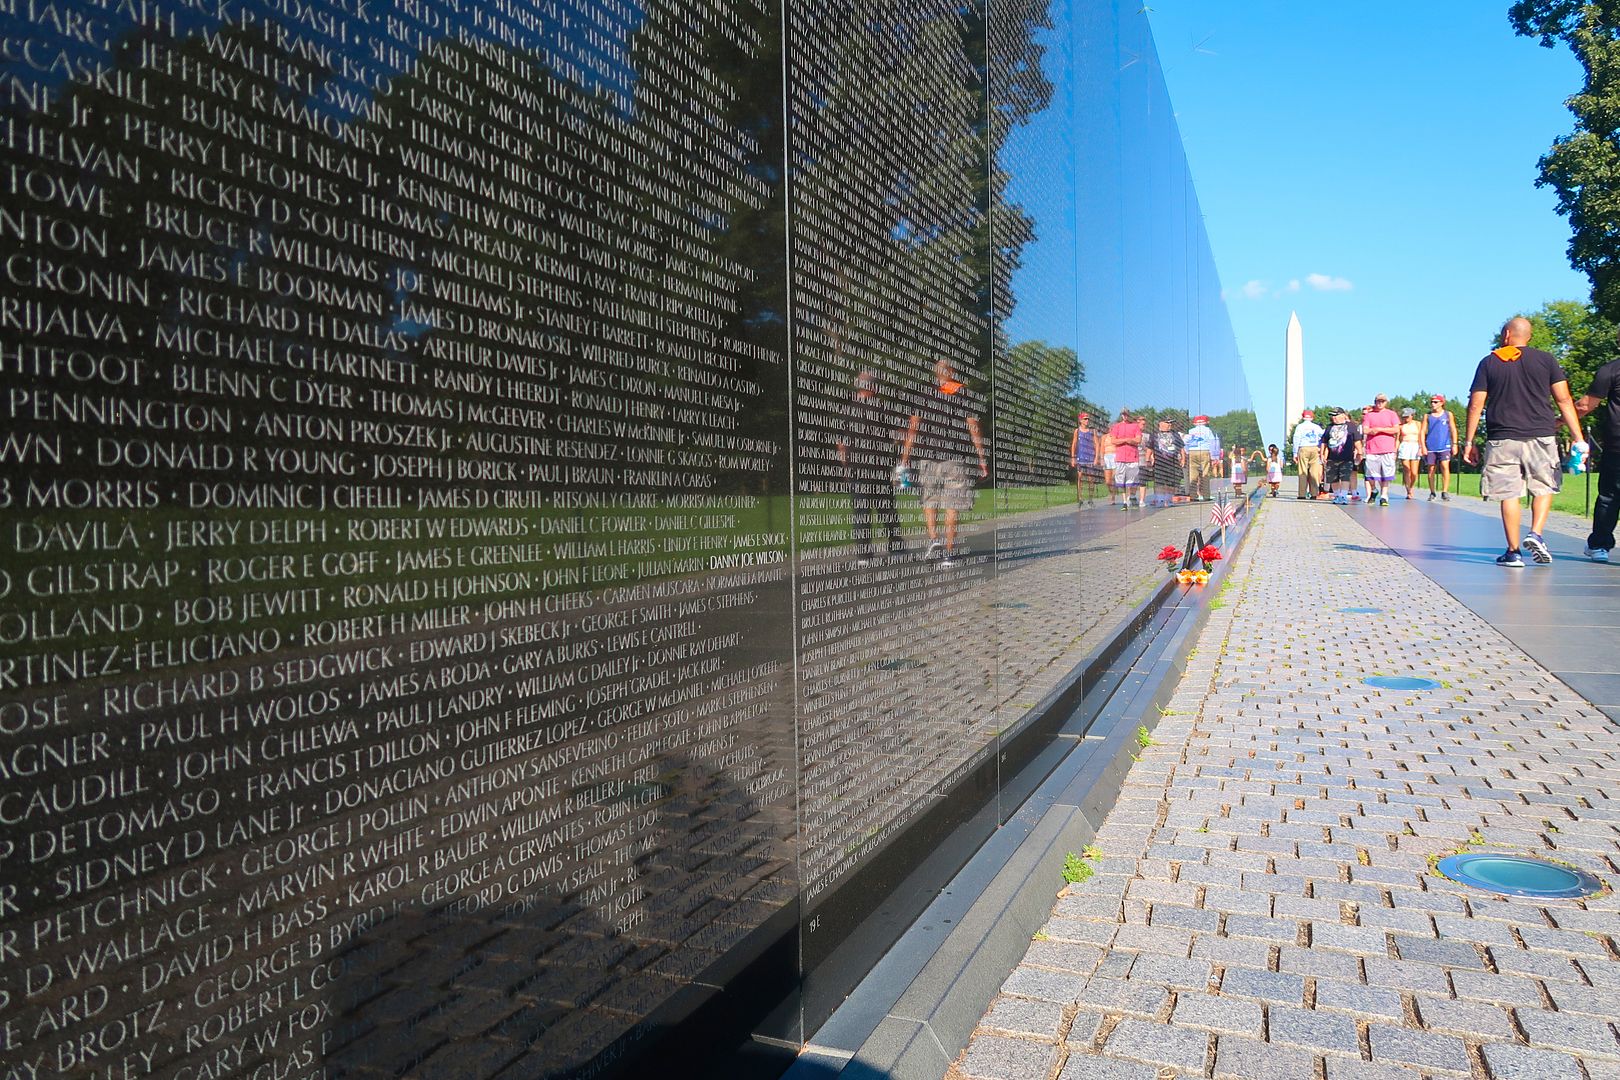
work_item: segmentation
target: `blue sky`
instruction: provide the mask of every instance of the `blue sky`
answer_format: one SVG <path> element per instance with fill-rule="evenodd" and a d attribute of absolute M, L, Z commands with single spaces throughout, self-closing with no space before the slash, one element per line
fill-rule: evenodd
<path fill-rule="evenodd" d="M 1534 187 L 1538 158 L 1573 122 L 1562 101 L 1580 87 L 1580 69 L 1570 54 L 1512 35 L 1504 0 L 1440 0 L 1430 3 L 1305 3 L 1298 0 L 1150 0 L 1150 18 L 1251 389 L 1269 437 L 1281 416 L 1284 333 L 1290 310 L 1299 310 L 1305 334 L 1308 402 L 1362 403 L 1378 391 L 1401 395 L 1423 389 L 1462 394 L 1494 325 L 1551 299 L 1586 299 L 1589 284 L 1566 263 L 1567 229 L 1550 190 Z"/>

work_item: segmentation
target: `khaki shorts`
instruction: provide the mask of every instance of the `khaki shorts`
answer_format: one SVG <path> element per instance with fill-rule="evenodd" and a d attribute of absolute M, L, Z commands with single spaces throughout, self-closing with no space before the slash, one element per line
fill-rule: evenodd
<path fill-rule="evenodd" d="M 919 473 L 921 505 L 925 508 L 963 511 L 973 509 L 974 493 L 965 464 L 960 458 L 941 461 L 926 460 L 921 463 Z"/>
<path fill-rule="evenodd" d="M 1527 488 L 1532 497 L 1556 494 L 1561 488 L 1561 464 L 1556 439 L 1550 436 L 1536 439 L 1501 439 L 1486 441 L 1480 493 L 1488 500 L 1516 499 L 1522 496 Z"/>

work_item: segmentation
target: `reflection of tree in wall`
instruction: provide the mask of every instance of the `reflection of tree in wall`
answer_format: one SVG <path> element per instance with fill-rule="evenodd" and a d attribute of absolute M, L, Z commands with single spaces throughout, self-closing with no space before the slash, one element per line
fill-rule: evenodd
<path fill-rule="evenodd" d="M 1256 415 L 1253 410 L 1234 410 L 1210 418 L 1209 425 L 1221 441 L 1222 448 L 1227 449 L 1242 446 L 1250 450 L 1264 446 Z"/>

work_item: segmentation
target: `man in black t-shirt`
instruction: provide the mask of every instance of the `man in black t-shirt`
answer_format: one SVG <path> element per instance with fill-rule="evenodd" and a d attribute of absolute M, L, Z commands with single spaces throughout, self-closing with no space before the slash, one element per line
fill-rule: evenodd
<path fill-rule="evenodd" d="M 1576 411 L 1583 418 L 1597 411 L 1606 400 L 1607 404 L 1600 429 L 1601 451 L 1598 494 L 1593 506 L 1592 529 L 1586 544 L 1585 556 L 1597 562 L 1609 562 L 1609 552 L 1615 547 L 1615 527 L 1620 515 L 1620 359 L 1604 365 L 1596 374 L 1586 394 L 1576 402 Z"/>
<path fill-rule="evenodd" d="M 1321 445 L 1324 463 L 1324 482 L 1335 495 L 1343 494 L 1347 500 L 1355 475 L 1355 466 L 1361 455 L 1363 437 L 1360 425 L 1353 422 L 1344 410 L 1335 410 L 1332 415 L 1332 422 L 1323 434 Z"/>
<path fill-rule="evenodd" d="M 1472 465 L 1480 459 L 1474 443 L 1482 415 L 1488 406 L 1489 418 L 1480 494 L 1487 499 L 1499 500 L 1507 549 L 1496 561 L 1501 567 L 1522 567 L 1520 499 L 1528 487 L 1532 502 L 1532 528 L 1523 537 L 1523 547 L 1539 565 L 1552 562 L 1552 554 L 1542 535 L 1554 496 L 1561 487 L 1561 460 L 1555 436 L 1560 419 L 1568 426 L 1579 450 L 1587 450 L 1564 370 L 1552 355 L 1528 345 L 1533 329 L 1529 319 L 1517 316 L 1504 326 L 1501 347 L 1486 355 L 1479 363 L 1472 383 L 1464 445 L 1465 460 Z"/>
<path fill-rule="evenodd" d="M 843 414 L 843 421 L 837 444 L 839 459 L 845 470 L 851 496 L 853 534 L 860 563 L 865 566 L 871 562 L 871 519 L 874 509 L 887 534 L 889 552 L 896 553 L 904 550 L 893 487 L 893 466 L 897 456 L 900 425 L 898 419 L 877 392 L 877 380 L 873 371 L 863 370 L 856 377 L 854 390 Z"/>

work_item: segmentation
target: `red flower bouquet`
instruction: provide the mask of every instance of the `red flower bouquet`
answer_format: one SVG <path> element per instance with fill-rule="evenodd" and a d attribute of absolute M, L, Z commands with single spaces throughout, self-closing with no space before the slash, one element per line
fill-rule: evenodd
<path fill-rule="evenodd" d="M 1167 570 L 1174 572 L 1177 568 L 1177 564 L 1183 559 L 1184 551 L 1172 545 L 1166 545 L 1155 558 L 1166 564 Z"/>
<path fill-rule="evenodd" d="M 1197 552 L 1197 556 L 1204 565 L 1206 570 L 1213 568 L 1213 563 L 1220 560 L 1222 556 L 1219 548 L 1214 545 L 1206 545 Z"/>

